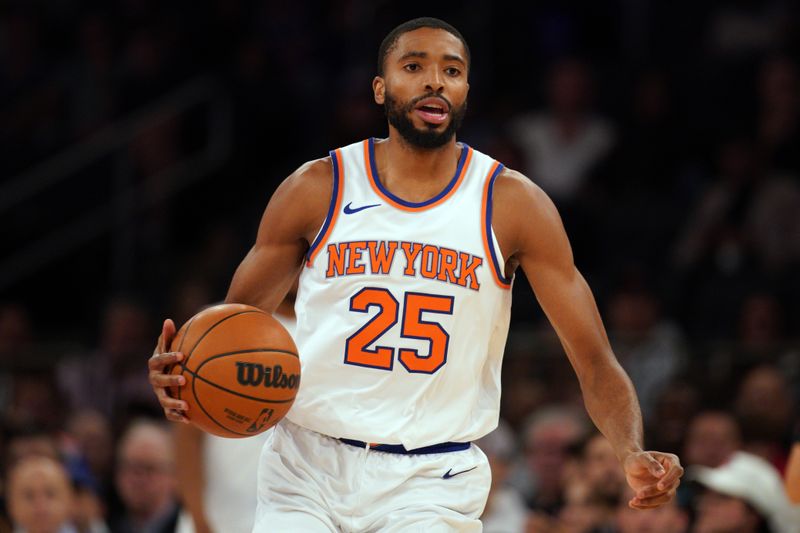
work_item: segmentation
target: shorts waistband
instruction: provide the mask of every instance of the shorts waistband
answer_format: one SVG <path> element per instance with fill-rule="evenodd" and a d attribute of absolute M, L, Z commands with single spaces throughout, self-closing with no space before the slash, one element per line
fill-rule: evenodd
<path fill-rule="evenodd" d="M 470 442 L 461 443 L 457 442 L 446 442 L 409 450 L 402 445 L 396 444 L 387 444 L 367 443 L 363 441 L 343 438 L 338 439 L 344 443 L 353 446 L 378 451 L 387 453 L 412 455 L 413 454 L 431 454 L 452 452 L 465 450 L 472 446 Z"/>

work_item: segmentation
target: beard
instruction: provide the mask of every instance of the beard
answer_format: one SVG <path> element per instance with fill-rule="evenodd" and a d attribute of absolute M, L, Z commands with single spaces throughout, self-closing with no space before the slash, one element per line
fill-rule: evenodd
<path fill-rule="evenodd" d="M 437 125 L 426 123 L 427 129 L 420 129 L 415 127 L 409 116 L 413 111 L 419 101 L 432 96 L 440 96 L 433 94 L 427 94 L 412 100 L 406 104 L 402 104 L 393 98 L 390 93 L 386 90 L 384 108 L 388 122 L 399 132 L 403 139 L 411 145 L 420 149 L 429 150 L 440 148 L 449 142 L 460 128 L 466 113 L 467 105 L 466 101 L 460 106 L 454 107 L 450 105 L 450 121 L 444 130 L 440 132 L 436 131 Z"/>

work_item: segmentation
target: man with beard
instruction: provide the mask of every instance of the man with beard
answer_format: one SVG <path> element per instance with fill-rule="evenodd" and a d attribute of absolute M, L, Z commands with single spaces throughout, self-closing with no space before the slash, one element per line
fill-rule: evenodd
<path fill-rule="evenodd" d="M 369 139 L 335 150 L 326 158 L 306 163 L 280 185 L 265 210 L 255 244 L 235 273 L 226 301 L 250 304 L 272 313 L 300 272 L 295 338 L 301 355 L 303 381 L 292 409 L 269 436 L 261 457 L 255 531 L 481 531 L 480 519 L 491 481 L 486 456 L 471 443 L 497 426 L 500 401 L 500 365 L 509 322 L 512 276 L 520 265 L 562 341 L 582 385 L 588 413 L 610 441 L 635 493 L 630 505 L 640 508 L 659 506 L 672 498 L 683 471 L 675 455 L 642 450 L 641 416 L 635 393 L 609 346 L 591 291 L 574 265 L 568 240 L 553 204 L 530 180 L 454 138 L 466 110 L 470 53 L 458 30 L 438 19 L 424 18 L 406 22 L 390 32 L 379 47 L 378 74 L 373 80 L 374 100 L 385 108 L 389 125 L 388 139 Z M 182 353 L 166 352 L 176 328 L 168 319 L 149 365 L 151 383 L 169 420 L 185 421 L 186 403 L 168 396 L 166 387 L 183 385 L 183 378 L 164 375 L 165 366 L 182 360 Z"/>

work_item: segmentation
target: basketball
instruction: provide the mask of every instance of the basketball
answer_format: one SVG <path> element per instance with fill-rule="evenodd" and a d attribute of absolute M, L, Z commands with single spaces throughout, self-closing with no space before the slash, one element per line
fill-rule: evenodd
<path fill-rule="evenodd" d="M 300 366 L 297 348 L 288 331 L 271 315 L 257 308 L 241 304 L 222 304 L 205 309 L 187 321 L 176 334 L 169 350 L 182 352 L 185 358 L 168 371 L 172 374 L 185 376 L 186 384 L 182 387 L 171 388 L 170 393 L 173 397 L 186 401 L 190 407 L 186 417 L 195 425 L 208 433 L 224 437 L 239 438 L 256 435 L 270 428 L 283 418 L 292 405 L 300 383 Z"/>

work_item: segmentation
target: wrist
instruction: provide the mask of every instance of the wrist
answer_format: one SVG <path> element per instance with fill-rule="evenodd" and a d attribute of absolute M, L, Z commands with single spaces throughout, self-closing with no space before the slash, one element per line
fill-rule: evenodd
<path fill-rule="evenodd" d="M 643 448 L 639 446 L 629 446 L 621 450 L 617 451 L 617 456 L 621 464 L 625 464 L 626 461 L 631 457 L 635 456 L 644 452 Z"/>

